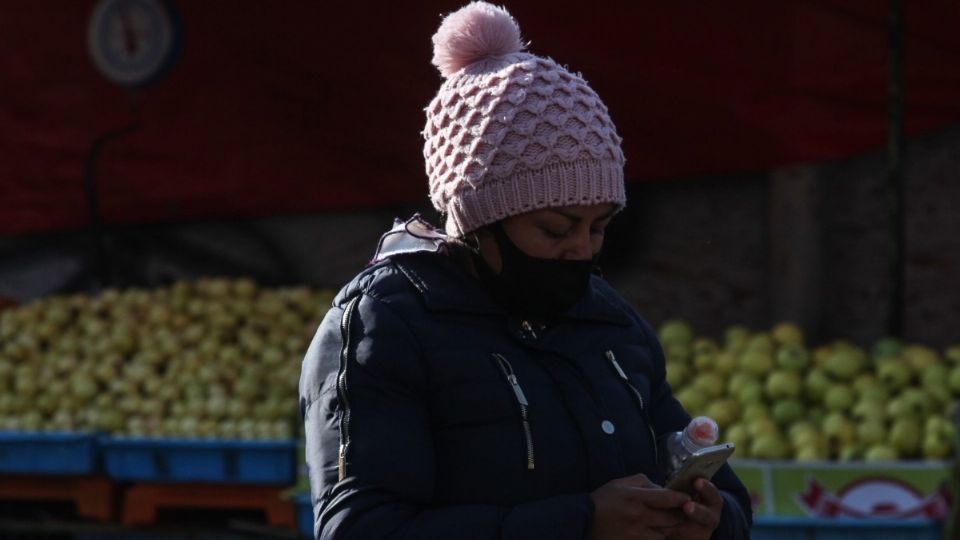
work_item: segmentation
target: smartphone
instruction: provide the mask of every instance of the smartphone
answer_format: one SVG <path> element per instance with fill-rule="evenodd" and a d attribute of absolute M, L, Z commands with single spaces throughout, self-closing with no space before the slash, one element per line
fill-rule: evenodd
<path fill-rule="evenodd" d="M 670 489 L 686 492 L 691 494 L 695 492 L 692 484 L 696 478 L 703 477 L 709 480 L 734 452 L 736 446 L 730 442 L 701 449 L 693 453 L 685 460 L 680 468 L 668 481 L 666 487 Z"/>

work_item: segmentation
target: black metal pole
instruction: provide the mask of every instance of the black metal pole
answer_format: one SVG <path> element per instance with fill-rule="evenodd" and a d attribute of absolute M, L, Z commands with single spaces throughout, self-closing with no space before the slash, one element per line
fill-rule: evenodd
<path fill-rule="evenodd" d="M 98 137 L 93 143 L 85 158 L 83 187 L 88 214 L 88 235 L 94 251 L 94 264 L 99 288 L 111 286 L 108 248 L 100 215 L 99 194 L 96 172 L 96 164 L 99 156 L 106 144 L 140 128 L 140 95 L 133 92 L 130 97 L 134 115 L 134 119 L 131 124 L 107 132 Z"/>
<path fill-rule="evenodd" d="M 902 168 L 903 152 L 904 96 L 904 0 L 888 0 L 888 92 L 887 173 L 887 189 L 890 213 L 890 256 L 891 298 L 887 328 L 888 336 L 904 337 L 905 252 L 906 248 L 905 192 Z"/>

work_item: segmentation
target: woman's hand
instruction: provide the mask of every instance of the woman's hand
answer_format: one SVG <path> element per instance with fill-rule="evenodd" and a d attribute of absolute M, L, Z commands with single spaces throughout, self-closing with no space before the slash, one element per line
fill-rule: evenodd
<path fill-rule="evenodd" d="M 701 513 L 698 508 L 690 508 L 693 515 L 684 513 L 683 507 L 694 504 L 689 495 L 678 491 L 665 489 L 652 482 L 643 473 L 632 476 L 613 480 L 591 493 L 595 509 L 593 522 L 590 533 L 590 540 L 657 540 L 665 538 L 668 531 L 688 531 L 684 527 Z M 675 538 L 688 538 L 683 535 Z"/>
<path fill-rule="evenodd" d="M 671 527 L 663 528 L 661 531 L 666 539 L 687 540 L 708 540 L 719 524 L 724 501 L 715 485 L 704 478 L 699 478 L 694 481 L 694 487 L 697 495 L 694 499 L 683 504 L 682 509 L 685 518 L 682 523 Z"/>

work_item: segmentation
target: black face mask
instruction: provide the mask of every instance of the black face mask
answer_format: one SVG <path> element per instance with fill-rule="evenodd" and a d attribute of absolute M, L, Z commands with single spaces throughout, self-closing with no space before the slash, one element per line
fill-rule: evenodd
<path fill-rule="evenodd" d="M 509 238 L 498 221 L 489 227 L 499 248 L 502 267 L 500 274 L 496 274 L 479 254 L 475 255 L 479 277 L 496 301 L 512 313 L 524 316 L 548 318 L 558 315 L 569 309 L 586 294 L 591 274 L 596 267 L 596 258 L 585 260 L 562 260 L 531 257 L 518 248 Z"/>

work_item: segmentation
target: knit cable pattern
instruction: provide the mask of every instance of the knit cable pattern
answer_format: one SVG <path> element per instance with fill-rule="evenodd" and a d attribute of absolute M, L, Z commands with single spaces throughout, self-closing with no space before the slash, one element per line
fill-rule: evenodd
<path fill-rule="evenodd" d="M 459 235 L 511 215 L 546 207 L 612 202 L 621 206 L 625 204 L 622 173 L 624 158 L 617 133 L 605 105 L 581 77 L 570 73 L 550 59 L 520 52 L 499 57 L 488 58 L 470 65 L 448 78 L 427 108 L 424 153 L 432 203 L 440 211 L 448 214 L 447 233 Z"/>

